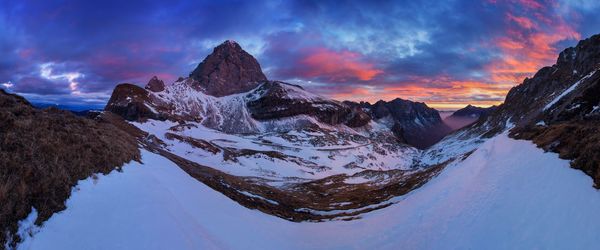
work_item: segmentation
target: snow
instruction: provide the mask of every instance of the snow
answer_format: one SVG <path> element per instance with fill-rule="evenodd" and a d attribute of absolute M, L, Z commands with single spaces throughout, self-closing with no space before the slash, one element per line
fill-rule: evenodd
<path fill-rule="evenodd" d="M 318 179 L 338 174 L 352 175 L 367 169 L 375 170 L 410 169 L 414 166 L 414 158 L 420 153 L 417 149 L 406 146 L 398 146 L 398 150 L 373 150 L 382 145 L 377 142 L 367 140 L 361 143 L 350 140 L 341 139 L 340 132 L 333 131 L 335 137 L 340 139 L 333 141 L 320 140 L 325 136 L 324 132 L 303 130 L 292 130 L 285 133 L 270 133 L 255 135 L 243 135 L 229 134 L 205 127 L 196 123 L 189 123 L 197 127 L 183 128 L 179 131 L 173 131 L 168 129 L 178 124 L 173 122 L 152 120 L 144 123 L 131 123 L 139 128 L 152 134 L 166 143 L 166 149 L 179 156 L 203 165 L 215 168 L 230 174 L 238 176 L 247 176 L 264 177 L 274 180 L 286 180 L 292 177 L 308 180 Z M 237 157 L 237 161 L 224 160 L 223 151 L 216 154 L 192 146 L 184 142 L 166 139 L 166 132 L 204 140 L 222 148 L 242 149 L 265 152 L 270 151 L 277 151 L 286 158 L 269 157 L 265 154 L 257 154 Z M 313 145 L 314 139 L 323 141 L 324 145 Z M 348 164 L 358 164 L 359 168 L 348 168 Z"/>
<path fill-rule="evenodd" d="M 18 230 L 17 235 L 19 235 L 21 239 L 25 241 L 29 240 L 30 237 L 38 232 L 39 232 L 40 228 L 34 224 L 36 219 L 37 219 L 38 214 L 36 209 L 32 207 L 32 210 L 29 215 L 18 223 Z M 8 245 L 9 246 L 8 242 L 3 246 L 7 249 L 9 249 Z M 26 244 L 22 244 L 22 246 L 26 246 Z"/>
<path fill-rule="evenodd" d="M 561 160 L 555 153 L 545 153 L 530 142 L 511 139 L 504 133 L 486 141 L 464 161 L 451 164 L 438 176 L 420 188 L 404 196 L 396 198 L 397 204 L 365 214 L 363 219 L 351 221 L 335 221 L 319 223 L 294 223 L 253 210 L 247 209 L 192 178 L 172 163 L 160 156 L 142 151 L 144 165 L 134 162 L 123 167 L 123 172 L 114 172 L 106 176 L 100 176 L 96 184 L 90 179 L 81 181 L 67 202 L 67 209 L 52 216 L 34 236 L 25 240 L 21 247 L 27 249 L 282 249 L 492 249 L 596 249 L 600 241 L 600 217 L 597 212 L 600 208 L 600 193 L 592 187 L 592 180 L 580 171 L 569 168 L 569 161 Z"/>
<path fill-rule="evenodd" d="M 371 181 L 370 179 L 363 176 L 357 176 L 355 177 L 350 177 L 345 179 L 344 182 L 344 183 L 349 184 L 359 184 L 366 183 Z"/>
<path fill-rule="evenodd" d="M 544 111 L 548 109 L 558 102 L 559 101 L 565 96 L 567 95 L 577 88 L 580 83 L 586 80 L 592 76 L 596 73 L 596 70 L 595 70 L 583 77 L 578 81 L 572 85 L 566 90 L 558 96 L 555 98 L 543 108 Z"/>

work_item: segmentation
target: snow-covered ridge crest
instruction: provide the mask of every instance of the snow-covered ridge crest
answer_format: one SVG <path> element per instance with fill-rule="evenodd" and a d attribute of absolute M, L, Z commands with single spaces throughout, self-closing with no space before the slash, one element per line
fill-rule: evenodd
<path fill-rule="evenodd" d="M 163 91 L 155 92 L 148 92 L 148 100 L 145 104 L 153 113 L 165 113 L 176 120 L 198 122 L 204 126 L 228 133 L 260 133 L 303 128 L 309 125 L 325 128 L 347 130 L 347 126 L 335 124 L 328 124 L 318 117 L 318 113 L 310 113 L 306 108 L 335 113 L 340 112 L 345 115 L 351 111 L 341 103 L 304 90 L 299 86 L 277 81 L 267 81 L 262 83 L 255 88 L 247 92 L 218 97 L 204 93 L 195 80 L 190 78 L 186 78 L 166 86 Z M 280 129 L 271 125 L 282 123 L 286 124 Z M 252 103 L 253 110 L 248 108 Z"/>

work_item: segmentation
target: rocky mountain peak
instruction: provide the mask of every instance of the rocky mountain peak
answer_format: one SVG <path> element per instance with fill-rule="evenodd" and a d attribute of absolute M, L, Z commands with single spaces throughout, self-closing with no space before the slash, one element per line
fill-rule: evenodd
<path fill-rule="evenodd" d="M 149 81 L 145 87 L 145 89 L 149 90 L 153 92 L 160 92 L 164 90 L 165 89 L 165 85 L 163 81 L 158 78 L 157 76 L 153 76 Z"/>
<path fill-rule="evenodd" d="M 452 114 L 452 116 L 457 117 L 476 117 L 485 116 L 496 109 L 497 107 L 498 106 L 493 106 L 486 108 L 474 106 L 470 104 L 463 108 L 456 111 Z"/>
<path fill-rule="evenodd" d="M 258 86 L 262 82 L 267 80 L 266 76 L 264 75 L 258 62 L 254 57 L 242 49 L 240 45 L 236 42 L 231 40 L 227 40 L 220 45 L 214 48 L 213 52 L 204 59 L 190 75 L 194 80 L 198 81 L 199 87 L 207 94 L 219 97 L 239 93 L 246 92 Z"/>

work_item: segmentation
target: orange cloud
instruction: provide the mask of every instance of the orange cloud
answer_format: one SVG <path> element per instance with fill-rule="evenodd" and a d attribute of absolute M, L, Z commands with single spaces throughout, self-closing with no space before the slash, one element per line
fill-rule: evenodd
<path fill-rule="evenodd" d="M 337 52 L 324 49 L 317 49 L 315 52 L 310 54 L 300 62 L 310 69 L 305 74 L 306 77 L 327 77 L 335 81 L 346 81 L 354 79 L 358 79 L 363 81 L 367 81 L 384 72 L 383 71 L 375 68 L 373 64 L 360 61 L 361 56 L 357 53 L 347 51 Z"/>
<path fill-rule="evenodd" d="M 522 5 L 523 6 L 533 9 L 540 9 L 544 6 L 535 0 L 517 0 L 516 2 Z"/>
<path fill-rule="evenodd" d="M 443 110 L 455 110 L 463 107 L 469 104 L 485 107 L 500 104 L 504 99 L 506 92 L 512 85 L 494 84 L 476 81 L 462 81 L 454 80 L 449 76 L 434 77 L 436 78 L 416 77 L 409 81 L 396 84 L 399 86 L 376 87 L 366 88 L 362 87 L 345 90 L 332 95 L 333 99 L 343 100 L 364 101 L 375 102 L 379 100 L 391 100 L 398 97 L 414 101 L 422 102 L 426 102 L 428 106 Z"/>
<path fill-rule="evenodd" d="M 492 4 L 507 4 L 512 8 L 505 14 L 506 28 L 503 35 L 494 39 L 491 44 L 492 49 L 498 49 L 499 57 L 485 65 L 483 74 L 488 76 L 471 80 L 459 80 L 448 75 L 432 77 L 413 77 L 409 80 L 398 83 L 394 88 L 392 84 L 387 84 L 388 87 L 376 87 L 347 90 L 334 94 L 333 98 L 341 100 L 366 100 L 372 102 L 382 99 L 390 100 L 398 97 L 415 101 L 426 102 L 429 106 L 440 109 L 458 109 L 470 104 L 480 106 L 488 106 L 500 104 L 508 92 L 513 86 L 522 82 L 525 77 L 530 77 L 542 67 L 554 64 L 558 55 L 559 49 L 555 44 L 567 40 L 579 40 L 581 36 L 578 32 L 551 8 L 559 7 L 558 3 L 549 1 L 542 4 L 535 0 L 487 0 Z M 350 59 L 356 55 L 349 55 Z"/>
<path fill-rule="evenodd" d="M 529 8 L 528 13 L 532 17 L 517 16 L 511 13 L 507 13 L 506 18 L 509 27 L 506 32 L 505 36 L 496 39 L 495 46 L 501 51 L 501 57 L 487 65 L 485 67 L 490 76 L 492 82 L 507 84 L 505 83 L 519 84 L 523 78 L 532 75 L 543 66 L 550 65 L 554 63 L 558 54 L 558 50 L 555 46 L 558 42 L 571 39 L 576 40 L 580 39 L 580 35 L 574 28 L 564 21 L 562 17 L 551 12 L 545 11 L 543 5 L 536 1 L 532 0 L 519 0 L 518 3 L 527 8 Z M 548 3 L 554 7 L 557 3 Z"/>
<path fill-rule="evenodd" d="M 530 29 L 538 27 L 537 26 L 532 20 L 526 17 L 521 17 L 515 16 L 509 13 L 508 12 L 507 17 L 508 19 L 513 21 L 520 26 L 526 29 Z"/>

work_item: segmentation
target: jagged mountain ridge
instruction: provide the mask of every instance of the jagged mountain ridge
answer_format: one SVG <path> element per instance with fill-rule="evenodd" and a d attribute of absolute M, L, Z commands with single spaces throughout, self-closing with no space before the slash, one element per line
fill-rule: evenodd
<path fill-rule="evenodd" d="M 205 126 L 229 133 L 261 133 L 273 131 L 288 131 L 294 129 L 310 127 L 316 128 L 325 127 L 358 133 L 370 131 L 381 125 L 370 122 L 374 119 L 401 141 L 423 148 L 440 139 L 450 131 L 442 122 L 437 111 L 428 107 L 424 104 L 399 99 L 388 102 L 379 102 L 371 106 L 359 105 L 355 103 L 335 101 L 306 91 L 300 86 L 278 81 L 268 81 L 260 71 L 260 67 L 254 58 L 233 41 L 227 41 L 217 47 L 194 71 L 189 78 L 181 78 L 172 84 L 166 85 L 156 77 L 152 78 L 144 89 L 131 84 L 121 84 L 116 87 L 106 107 L 106 111 L 112 111 L 131 121 L 147 119 L 200 122 Z M 218 91 L 217 89 L 227 89 L 227 93 Z"/>

